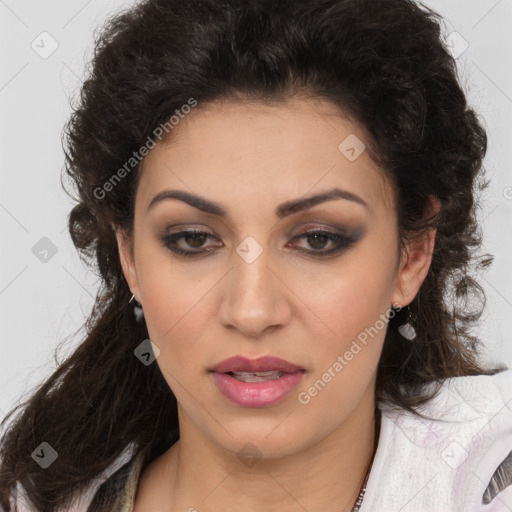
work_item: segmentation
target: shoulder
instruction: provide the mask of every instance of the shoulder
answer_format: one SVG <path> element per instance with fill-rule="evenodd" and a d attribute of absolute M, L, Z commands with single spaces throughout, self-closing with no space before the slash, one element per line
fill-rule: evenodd
<path fill-rule="evenodd" d="M 450 433 L 457 437 L 464 433 L 473 435 L 479 438 L 501 436 L 509 432 L 512 420 L 512 369 L 507 369 L 493 375 L 485 375 L 457 377 L 444 380 L 437 394 L 428 402 L 416 410 L 426 417 L 422 418 L 403 410 L 396 410 L 383 404 L 381 410 L 389 418 L 399 427 L 408 427 L 418 434 L 418 438 L 414 437 L 414 441 L 423 444 L 435 443 L 435 434 L 430 441 L 420 438 L 426 432 L 444 434 Z"/>
<path fill-rule="evenodd" d="M 133 503 L 141 470 L 144 463 L 144 452 L 139 452 L 132 455 L 131 459 L 125 463 L 115 471 L 99 485 L 95 485 L 86 499 L 88 506 L 82 509 L 86 512 L 131 512 L 133 508 Z"/>
<path fill-rule="evenodd" d="M 144 461 L 143 452 L 134 453 L 129 446 L 120 455 L 105 471 L 91 482 L 85 491 L 75 497 L 72 501 L 70 506 L 59 509 L 59 512 L 131 512 L 132 508 L 127 508 L 135 493 L 139 474 Z M 22 487 L 18 485 L 15 495 L 11 500 L 11 509 L 15 498 L 18 512 L 32 512 L 33 510 Z M 1 505 L 0 512 L 5 512 Z"/>
<path fill-rule="evenodd" d="M 124 502 L 138 475 L 142 461 L 142 456 L 137 454 L 131 455 L 128 461 L 124 452 L 97 478 L 90 483 L 86 490 L 74 498 L 70 506 L 59 509 L 59 512 L 95 512 L 106 511 L 110 512 L 125 511 Z M 14 495 L 10 499 L 10 508 L 19 512 L 32 512 L 33 508 L 23 487 L 18 483 Z M 4 508 L 0 504 L 0 512 L 6 512 Z"/>
<path fill-rule="evenodd" d="M 492 375 L 458 377 L 444 380 L 436 396 L 418 410 L 425 418 L 380 404 L 382 415 L 381 434 L 374 464 L 376 474 L 371 474 L 368 485 L 370 493 L 380 497 L 375 503 L 394 511 L 399 501 L 404 510 L 427 511 L 469 510 L 477 512 L 492 512 L 507 509 L 504 504 L 512 510 L 512 370 L 508 369 Z M 412 501 L 407 506 L 406 496 Z"/>

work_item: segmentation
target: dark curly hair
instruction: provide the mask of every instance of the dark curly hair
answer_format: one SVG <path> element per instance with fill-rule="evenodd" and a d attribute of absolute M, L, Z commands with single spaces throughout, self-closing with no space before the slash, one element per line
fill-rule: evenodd
<path fill-rule="evenodd" d="M 132 351 L 149 334 L 143 322 L 138 324 L 128 303 L 131 293 L 123 276 L 114 227 L 132 233 L 138 165 L 101 199 L 97 192 L 150 137 L 155 129 L 193 98 L 200 108 L 215 100 L 279 102 L 298 94 L 329 100 L 362 124 L 368 132 L 367 151 L 386 173 L 395 190 L 399 237 L 402 248 L 412 235 L 429 228 L 437 228 L 435 248 L 429 272 L 411 306 L 418 338 L 407 342 L 397 333 L 407 311 L 401 309 L 389 323 L 377 372 L 376 399 L 410 411 L 434 397 L 443 378 L 496 373 L 500 369 L 485 369 L 479 361 L 480 341 L 470 331 L 485 307 L 485 293 L 473 274 L 492 263 L 492 255 L 477 256 L 483 238 L 476 220 L 477 193 L 487 186 L 482 165 L 487 145 L 487 135 L 458 83 L 456 63 L 442 40 L 440 15 L 420 3 L 404 0 L 148 0 L 110 17 L 95 40 L 93 61 L 63 134 L 66 161 L 64 177 L 73 183 L 77 202 L 69 216 L 69 233 L 83 260 L 99 272 L 102 281 L 91 313 L 84 325 L 88 332 L 80 345 L 29 398 L 10 412 L 1 426 L 21 407 L 1 439 L 0 503 L 10 512 L 9 496 L 19 481 L 37 511 L 52 511 L 71 502 L 131 444 L 149 463 L 170 447 L 178 427 L 176 400 L 157 365 L 142 366 Z M 44 440 L 58 451 L 58 461 L 43 471 L 30 454 Z M 441 208 L 436 215 L 425 216 L 430 196 L 438 200 Z"/>

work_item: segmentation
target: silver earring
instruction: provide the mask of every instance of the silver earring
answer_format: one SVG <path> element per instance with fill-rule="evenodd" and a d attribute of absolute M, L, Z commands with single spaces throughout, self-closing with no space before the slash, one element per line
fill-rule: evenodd
<path fill-rule="evenodd" d="M 135 299 L 135 295 L 133 294 L 129 302 L 130 303 L 134 300 L 135 300 L 135 304 L 133 310 L 136 321 L 141 322 L 144 317 L 144 313 L 142 307 L 142 305 Z"/>
<path fill-rule="evenodd" d="M 412 314 L 409 304 L 408 307 L 408 317 L 406 322 L 398 327 L 400 334 L 406 339 L 410 341 L 416 338 L 416 333 L 415 329 L 412 324 L 414 320 L 412 318 Z"/>

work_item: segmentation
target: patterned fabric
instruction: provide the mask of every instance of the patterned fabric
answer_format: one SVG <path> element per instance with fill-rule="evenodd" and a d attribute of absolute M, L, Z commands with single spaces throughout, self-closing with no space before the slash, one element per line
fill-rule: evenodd
<path fill-rule="evenodd" d="M 504 489 L 512 485 L 512 450 L 504 461 L 498 468 L 494 474 L 489 485 L 484 494 L 483 503 L 488 504 Z"/>

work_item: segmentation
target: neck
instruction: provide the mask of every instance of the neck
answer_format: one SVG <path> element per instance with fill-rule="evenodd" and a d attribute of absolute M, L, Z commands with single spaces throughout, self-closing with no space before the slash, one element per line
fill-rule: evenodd
<path fill-rule="evenodd" d="M 154 502 L 159 507 L 152 510 L 204 510 L 210 512 L 224 511 L 228 502 L 231 508 L 254 512 L 264 510 L 270 512 L 304 509 L 310 512 L 350 512 L 358 497 L 373 458 L 377 440 L 375 406 L 372 389 L 344 422 L 317 442 L 301 450 L 275 458 L 265 457 L 242 460 L 237 454 L 227 450 L 200 431 L 188 417 L 180 412 L 180 439 L 166 452 L 152 463 L 150 470 L 145 476 L 150 476 L 155 484 L 151 490 Z M 137 500 L 143 496 L 137 493 Z M 162 508 L 162 503 L 170 504 Z M 289 412 L 282 415 L 285 419 Z"/>

